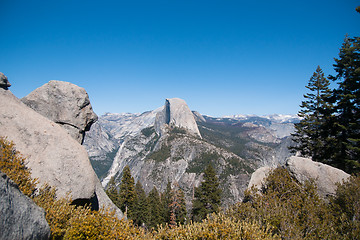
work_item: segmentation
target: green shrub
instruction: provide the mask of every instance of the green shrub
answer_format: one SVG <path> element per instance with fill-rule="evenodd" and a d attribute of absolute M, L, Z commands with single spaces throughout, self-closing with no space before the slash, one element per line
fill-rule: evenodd
<path fill-rule="evenodd" d="M 256 188 L 245 192 L 245 201 L 234 206 L 229 210 L 227 214 L 235 219 L 256 222 L 263 226 L 270 226 L 273 233 L 278 234 L 283 239 L 329 239 L 335 235 L 333 231 L 333 216 L 329 210 L 327 203 L 319 197 L 316 187 L 313 182 L 308 182 L 301 184 L 291 177 L 287 170 L 282 168 L 277 168 L 269 174 L 262 189 L 258 193 Z"/>
<path fill-rule="evenodd" d="M 359 239 L 360 233 L 360 175 L 355 176 L 351 176 L 349 180 L 344 182 L 343 184 L 339 184 L 337 189 L 336 194 L 331 200 L 331 209 L 335 217 L 336 215 L 335 222 L 336 230 L 343 239 Z"/>

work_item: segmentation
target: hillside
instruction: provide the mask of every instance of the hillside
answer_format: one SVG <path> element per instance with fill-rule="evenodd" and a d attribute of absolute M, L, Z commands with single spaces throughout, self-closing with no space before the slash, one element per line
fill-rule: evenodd
<path fill-rule="evenodd" d="M 298 120 L 295 116 L 289 119 L 271 117 L 247 116 L 238 116 L 219 118 L 203 116 L 199 113 L 190 111 L 184 100 L 174 99 L 166 100 L 164 106 L 157 109 L 140 114 L 124 114 L 108 113 L 100 117 L 85 138 L 84 145 L 88 151 L 92 165 L 105 187 L 112 176 L 119 185 L 122 174 L 122 169 L 128 164 L 135 180 L 141 182 L 147 193 L 155 186 L 161 191 L 165 189 L 168 179 L 173 183 L 177 182 L 184 191 L 188 206 L 192 202 L 193 188 L 198 186 L 202 179 L 202 173 L 205 167 L 210 163 L 215 167 L 220 180 L 223 191 L 222 202 L 226 206 L 242 199 L 251 175 L 259 166 L 281 164 L 290 155 L 287 146 L 290 141 L 288 137 L 293 128 L 293 122 Z"/>

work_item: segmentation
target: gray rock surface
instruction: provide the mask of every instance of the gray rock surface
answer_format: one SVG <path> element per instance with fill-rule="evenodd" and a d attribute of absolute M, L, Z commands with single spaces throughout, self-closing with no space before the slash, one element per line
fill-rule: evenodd
<path fill-rule="evenodd" d="M 0 172 L 0 239 L 32 239 L 36 240 L 41 239 L 50 239 L 50 229 L 45 217 L 45 211 L 34 203 L 30 198 L 21 193 L 16 184 L 11 181 L 4 173 Z"/>
<path fill-rule="evenodd" d="M 176 127 L 181 128 L 186 130 L 190 133 L 201 138 L 201 134 L 200 133 L 193 114 L 186 103 L 183 99 L 175 98 L 166 99 L 164 109 L 156 115 L 155 126 L 157 132 L 161 132 L 164 130 L 164 126 Z"/>
<path fill-rule="evenodd" d="M 7 90 L 0 89 L 0 102 L 5 103 L 0 105 L 0 133 L 16 144 L 16 149 L 22 153 L 27 159 L 27 166 L 31 168 L 32 178 L 38 178 L 41 184 L 46 183 L 57 188 L 57 193 L 61 196 L 65 196 L 70 190 L 72 199 L 89 199 L 94 195 L 95 189 L 96 177 L 93 169 L 89 161 L 86 150 L 61 127 L 28 107 Z"/>
<path fill-rule="evenodd" d="M 1 72 L 0 73 L 0 88 L 2 88 L 6 90 L 12 85 L 10 84 L 7 77 Z"/>
<path fill-rule="evenodd" d="M 56 187 L 58 196 L 63 197 L 70 193 L 70 197 L 74 200 L 85 200 L 95 199 L 99 207 L 114 209 L 118 214 L 119 218 L 123 217 L 122 213 L 115 206 L 107 197 L 103 189 L 99 185 L 99 181 L 91 165 L 85 148 L 74 139 L 59 125 L 41 115 L 25 105 L 8 90 L 0 89 L 0 102 L 6 102 L 0 106 L 0 130 L 1 136 L 5 136 L 8 140 L 12 140 L 16 145 L 16 149 L 22 153 L 27 159 L 27 166 L 31 169 L 32 177 L 37 178 L 41 184 L 47 183 L 52 186 Z"/>
<path fill-rule="evenodd" d="M 265 166 L 258 169 L 252 174 L 249 182 L 248 187 L 249 188 L 253 187 L 253 186 L 259 189 L 263 186 L 264 182 L 264 180 L 267 176 L 267 175 L 271 170 L 272 168 L 268 166 Z"/>
<path fill-rule="evenodd" d="M 99 179 L 97 179 L 96 184 L 96 195 L 98 199 L 100 209 L 102 208 L 107 210 L 114 211 L 116 216 L 120 219 L 124 218 L 124 214 L 122 212 L 110 199 L 107 195 L 103 188 L 101 183 Z"/>
<path fill-rule="evenodd" d="M 348 178 L 350 175 L 341 170 L 322 163 L 312 161 L 311 159 L 292 156 L 294 157 L 290 157 L 286 164 L 286 167 L 290 172 L 298 181 L 303 183 L 307 180 L 314 179 L 317 186 L 319 194 L 323 196 L 331 195 L 335 194 L 337 188 L 336 183 L 341 183 Z"/>
<path fill-rule="evenodd" d="M 92 124 L 97 121 L 98 117 L 93 111 L 87 92 L 82 88 L 67 82 L 53 80 L 38 88 L 25 97 L 21 99 L 25 104 L 37 112 L 60 125 L 68 131 L 70 135 L 80 143 L 82 143 L 84 138 L 85 132 L 89 130 Z"/>
<path fill-rule="evenodd" d="M 196 111 L 192 111 L 193 114 L 196 121 L 202 122 L 206 122 L 206 120 L 200 113 Z"/>

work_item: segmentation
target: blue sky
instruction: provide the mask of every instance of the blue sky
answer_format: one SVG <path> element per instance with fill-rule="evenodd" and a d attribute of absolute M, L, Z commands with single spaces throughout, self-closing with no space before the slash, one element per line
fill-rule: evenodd
<path fill-rule="evenodd" d="M 191 109 L 207 115 L 218 116 L 237 114 L 296 114 L 306 90 L 305 86 L 318 64 L 322 67 L 326 75 L 333 74 L 332 65 L 346 34 L 360 36 L 360 14 L 354 10 L 360 3 L 354 0 L 252 1 L 230 0 L 214 1 L 208 0 L 120 1 L 86 1 L 74 0 L 48 1 L 0 0 L 0 53 L 0 71 L 7 75 L 12 85 L 11 90 L 19 99 L 51 80 L 59 80 L 71 82 L 86 89 L 96 113 L 100 115 L 106 112 L 142 112 L 154 109 L 164 104 L 165 98 L 179 97 L 185 99 Z"/>

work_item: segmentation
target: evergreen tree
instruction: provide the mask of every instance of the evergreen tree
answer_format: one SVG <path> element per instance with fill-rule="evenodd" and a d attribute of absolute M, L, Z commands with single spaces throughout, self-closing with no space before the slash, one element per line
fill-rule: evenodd
<path fill-rule="evenodd" d="M 340 50 L 339 57 L 334 65 L 334 70 L 338 73 L 334 76 L 330 76 L 330 78 L 338 83 L 338 88 L 334 91 L 335 109 L 334 136 L 333 134 L 334 143 L 331 147 L 332 153 L 333 165 L 350 173 L 359 172 L 360 170 L 360 37 L 351 38 L 347 37 L 346 38 Z"/>
<path fill-rule="evenodd" d="M 295 124 L 295 132 L 292 136 L 296 146 L 292 146 L 291 148 L 294 152 L 299 151 L 302 156 L 309 157 L 316 161 L 326 162 L 327 157 L 327 151 L 324 151 L 327 144 L 329 134 L 328 129 L 328 124 L 330 121 L 332 109 L 332 104 L 328 101 L 332 95 L 332 92 L 329 87 L 330 83 L 328 79 L 324 77 L 324 74 L 319 65 L 309 81 L 306 87 L 310 92 L 304 95 L 305 100 L 301 103 L 301 109 L 298 115 L 301 119 L 300 123 Z"/>
<path fill-rule="evenodd" d="M 162 208 L 160 202 L 160 198 L 159 193 L 156 187 L 154 187 L 149 193 L 147 203 L 148 201 L 149 216 L 148 220 L 147 225 L 149 228 L 156 228 L 157 226 L 158 225 L 163 223 Z"/>
<path fill-rule="evenodd" d="M 141 226 L 147 223 L 149 214 L 149 211 L 147 203 L 147 197 L 145 192 L 140 182 L 138 180 L 135 186 L 135 191 L 137 196 L 136 200 L 137 199 L 135 206 L 133 217 L 134 224 Z"/>
<path fill-rule="evenodd" d="M 134 179 L 131 175 L 131 171 L 128 165 L 123 169 L 123 174 L 119 192 L 119 202 L 120 208 L 128 217 L 128 218 L 132 219 L 133 215 L 133 211 L 135 206 L 136 201 L 135 184 Z"/>
<path fill-rule="evenodd" d="M 116 186 L 114 177 L 111 177 L 111 178 L 108 184 L 107 185 L 106 193 L 108 196 L 116 206 L 120 208 L 119 199 L 119 194 Z"/>
<path fill-rule="evenodd" d="M 214 168 L 210 165 L 208 165 L 204 172 L 203 181 L 199 187 L 195 188 L 195 190 L 192 211 L 192 221 L 200 221 L 204 219 L 208 214 L 219 211 L 221 202 L 221 190 L 219 187 L 219 181 L 216 175 Z"/>
<path fill-rule="evenodd" d="M 164 223 L 170 223 L 170 217 L 171 213 L 170 209 L 170 205 L 172 201 L 172 196 L 173 190 L 172 192 L 171 182 L 168 180 L 167 186 L 165 190 L 162 195 L 161 199 L 162 205 L 162 215 L 164 219 Z"/>

